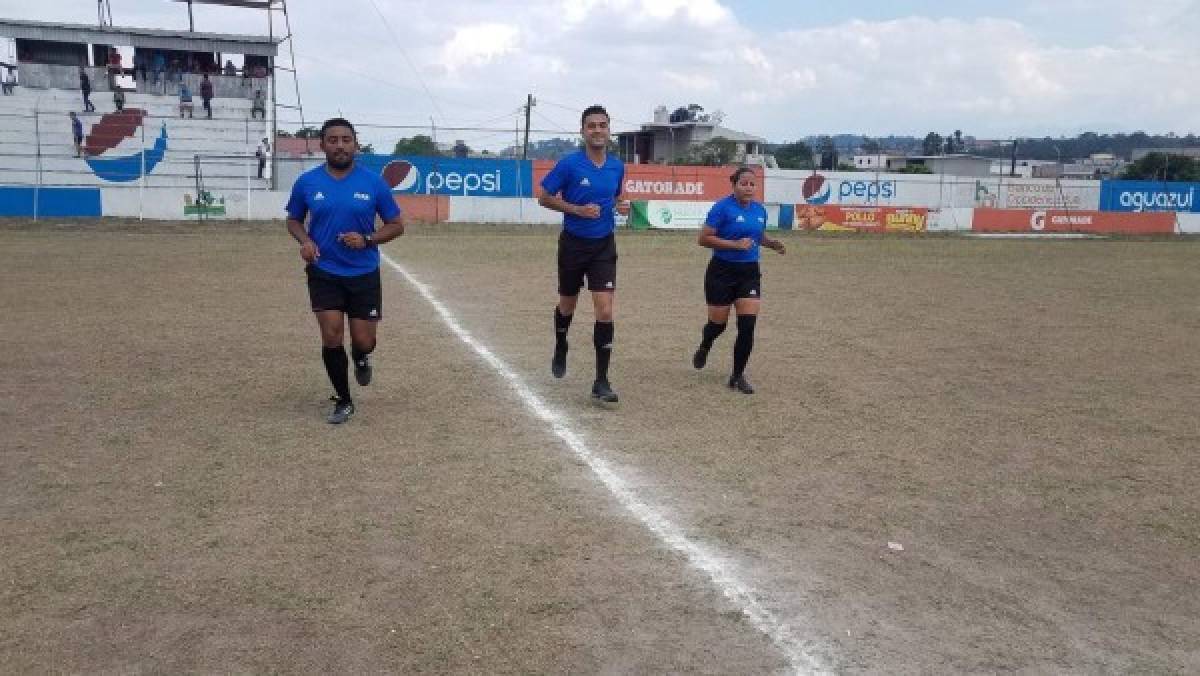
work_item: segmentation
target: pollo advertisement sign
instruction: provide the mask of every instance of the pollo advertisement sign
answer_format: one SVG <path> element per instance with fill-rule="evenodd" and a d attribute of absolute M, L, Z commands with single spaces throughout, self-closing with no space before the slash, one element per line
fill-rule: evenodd
<path fill-rule="evenodd" d="M 714 202 L 730 194 L 733 190 L 729 178 L 735 168 L 724 167 L 677 166 L 642 164 L 626 164 L 624 181 L 622 187 L 625 199 L 637 200 L 690 201 Z M 546 159 L 533 162 L 534 186 L 540 186 L 542 180 L 553 167 L 555 163 Z M 756 179 L 756 200 L 762 201 L 764 186 L 762 168 L 754 168 Z"/>
<path fill-rule="evenodd" d="M 838 232 L 923 232 L 927 229 L 928 209 L 922 208 L 868 207 L 837 206 L 801 204 L 795 207 L 794 228 L 813 231 Z"/>
<path fill-rule="evenodd" d="M 1148 235 L 1161 234 L 1173 234 L 1175 230 L 1175 216 L 1170 213 L 1117 213 L 1092 211 L 1042 210 L 1017 210 L 981 208 L 974 211 L 972 227 L 973 232 L 1000 233 L 1073 233 Z"/>

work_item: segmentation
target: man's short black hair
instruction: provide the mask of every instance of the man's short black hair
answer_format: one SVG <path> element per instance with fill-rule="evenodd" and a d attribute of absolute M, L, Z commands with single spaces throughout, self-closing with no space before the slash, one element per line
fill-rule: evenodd
<path fill-rule="evenodd" d="M 350 122 L 344 118 L 338 117 L 328 119 L 324 122 L 320 130 L 320 138 L 323 140 L 328 129 L 334 127 L 345 127 L 350 129 L 355 139 L 357 138 L 356 130 Z"/>
<path fill-rule="evenodd" d="M 602 114 L 607 118 L 611 120 L 611 118 L 604 107 L 598 104 L 587 107 L 583 112 L 581 116 L 581 127 L 586 123 L 586 119 L 589 115 L 598 114 Z"/>

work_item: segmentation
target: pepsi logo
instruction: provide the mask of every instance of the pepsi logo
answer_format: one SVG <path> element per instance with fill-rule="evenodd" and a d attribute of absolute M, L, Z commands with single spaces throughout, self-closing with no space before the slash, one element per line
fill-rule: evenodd
<path fill-rule="evenodd" d="M 411 191 L 416 185 L 420 176 L 420 171 L 410 162 L 403 160 L 394 160 L 385 165 L 381 173 L 390 188 L 399 191 Z"/>
<path fill-rule="evenodd" d="M 830 199 L 832 191 L 830 182 L 822 175 L 815 173 L 805 179 L 802 185 L 802 196 L 804 201 L 809 204 L 826 204 Z"/>

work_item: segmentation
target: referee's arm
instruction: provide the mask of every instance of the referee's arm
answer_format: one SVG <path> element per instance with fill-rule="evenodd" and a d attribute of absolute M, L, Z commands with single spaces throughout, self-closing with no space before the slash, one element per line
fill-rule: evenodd
<path fill-rule="evenodd" d="M 537 200 L 540 206 L 555 211 L 569 215 L 576 216 L 583 216 L 580 205 L 575 205 L 556 195 L 549 194 L 545 189 L 539 187 Z"/>

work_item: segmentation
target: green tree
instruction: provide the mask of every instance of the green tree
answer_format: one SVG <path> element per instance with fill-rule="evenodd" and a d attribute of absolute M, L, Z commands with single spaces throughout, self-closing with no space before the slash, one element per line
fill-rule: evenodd
<path fill-rule="evenodd" d="M 786 143 L 776 148 L 773 153 L 780 167 L 786 169 L 810 169 L 814 168 L 813 150 L 808 144 L 802 141 L 797 141 L 792 143 Z"/>
<path fill-rule="evenodd" d="M 363 154 L 372 154 L 375 152 L 373 144 L 368 143 L 360 146 L 359 152 Z"/>
<path fill-rule="evenodd" d="M 1200 160 L 1186 156 L 1157 153 L 1150 153 L 1127 166 L 1123 178 L 1134 180 L 1150 180 L 1196 182 L 1200 181 Z"/>
<path fill-rule="evenodd" d="M 715 137 L 703 143 L 691 146 L 683 157 L 677 159 L 678 163 L 692 165 L 722 166 L 733 163 L 736 159 L 737 143 L 723 137 Z"/>
<path fill-rule="evenodd" d="M 882 145 L 878 140 L 867 138 L 862 144 L 861 149 L 862 153 L 868 155 L 879 155 L 883 153 L 883 149 Z"/>
<path fill-rule="evenodd" d="M 299 129 L 294 135 L 295 138 L 308 139 L 316 139 L 320 138 L 320 131 L 318 128 L 310 126 L 306 126 Z"/>
<path fill-rule="evenodd" d="M 941 155 L 943 150 L 943 140 L 941 136 L 935 132 L 930 131 L 926 136 L 922 144 L 922 151 L 924 155 L 929 156 Z"/>
<path fill-rule="evenodd" d="M 833 138 L 829 136 L 823 136 L 818 140 L 819 162 L 819 168 L 825 170 L 836 170 L 839 165 L 839 159 L 837 146 Z"/>
<path fill-rule="evenodd" d="M 431 137 L 426 135 L 416 135 L 410 138 L 403 138 L 397 141 L 392 154 L 399 155 L 426 156 L 437 156 L 440 154 L 435 143 Z"/>

